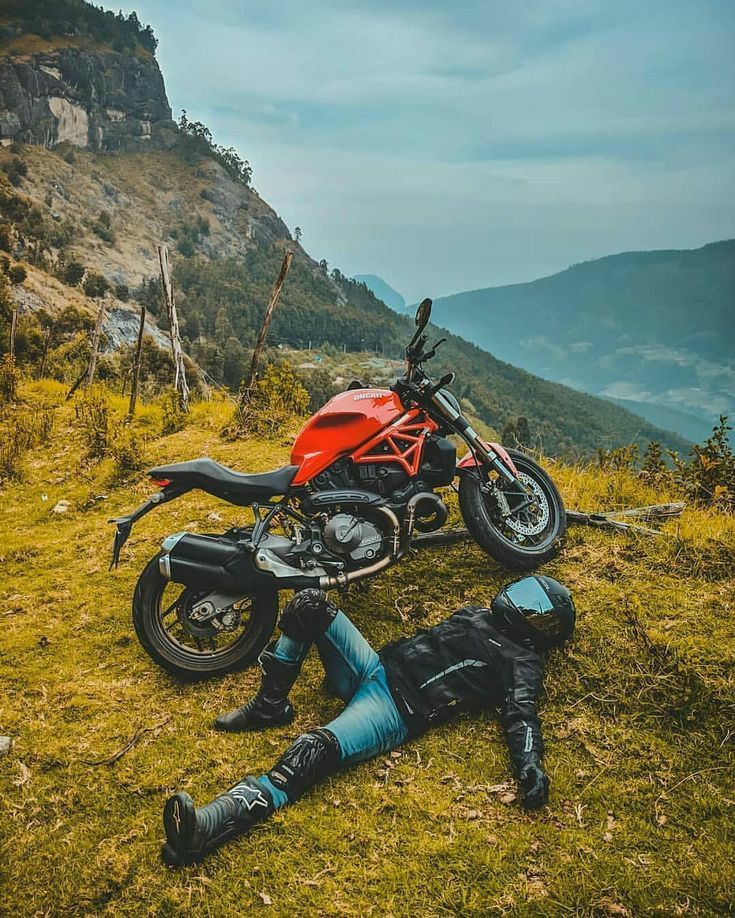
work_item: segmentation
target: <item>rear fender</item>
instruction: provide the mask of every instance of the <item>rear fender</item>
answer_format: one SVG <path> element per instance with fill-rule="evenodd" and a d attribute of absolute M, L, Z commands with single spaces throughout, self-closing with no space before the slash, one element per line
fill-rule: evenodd
<path fill-rule="evenodd" d="M 177 484 L 167 479 L 165 480 L 151 479 L 161 486 L 161 490 L 153 495 L 135 510 L 128 514 L 108 521 L 116 525 L 110 568 L 117 567 L 121 550 L 129 537 L 134 523 L 159 505 L 179 497 L 193 489 L 192 485 Z"/>
<path fill-rule="evenodd" d="M 508 452 L 501 444 L 493 442 L 485 442 L 485 446 L 492 450 L 515 477 L 518 477 L 518 470 Z M 479 463 L 473 453 L 468 451 L 457 465 L 457 470 L 459 474 L 469 469 L 477 467 Z"/>

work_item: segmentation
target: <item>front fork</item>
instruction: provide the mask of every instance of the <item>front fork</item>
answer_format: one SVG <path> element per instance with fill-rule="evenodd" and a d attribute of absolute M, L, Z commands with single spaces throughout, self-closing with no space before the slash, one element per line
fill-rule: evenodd
<path fill-rule="evenodd" d="M 471 466 L 481 467 L 487 472 L 496 471 L 505 485 L 500 492 L 503 502 L 508 508 L 503 507 L 503 516 L 512 515 L 530 505 L 533 501 L 518 477 L 518 471 L 508 453 L 498 444 L 491 444 L 483 440 L 464 417 L 458 415 L 453 421 L 453 426 L 469 446 L 474 461 L 470 461 L 470 455 L 460 463 L 460 468 Z M 487 491 L 492 487 L 487 481 L 482 487 Z"/>
<path fill-rule="evenodd" d="M 502 480 L 504 487 L 499 490 L 507 507 L 507 512 L 502 515 L 513 515 L 531 504 L 532 499 L 517 476 L 517 471 L 508 456 L 508 462 L 512 464 L 512 469 L 491 444 L 484 443 L 476 434 L 473 446 L 483 465 L 488 471 L 493 470 L 497 472 Z M 482 487 L 487 491 L 491 487 L 489 483 L 485 483 Z"/>

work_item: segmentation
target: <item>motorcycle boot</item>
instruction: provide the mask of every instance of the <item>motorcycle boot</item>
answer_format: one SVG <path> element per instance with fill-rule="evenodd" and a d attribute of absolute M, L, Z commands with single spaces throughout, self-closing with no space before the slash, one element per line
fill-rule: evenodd
<path fill-rule="evenodd" d="M 193 800 L 188 794 L 181 792 L 175 794 L 167 800 L 164 809 L 163 819 L 167 842 L 162 846 L 161 858 L 168 867 L 183 867 L 200 861 L 225 842 L 246 832 L 269 816 L 275 809 L 271 795 L 265 785 L 253 777 L 247 777 L 227 792 L 203 807 L 195 807 Z"/>
<path fill-rule="evenodd" d="M 215 728 L 220 731 L 235 732 L 249 731 L 288 724 L 294 719 L 295 709 L 287 697 L 300 672 L 301 663 L 293 663 L 280 660 L 274 654 L 275 643 L 271 643 L 258 657 L 263 676 L 258 693 L 242 706 L 228 713 L 218 716 L 214 722 Z"/>

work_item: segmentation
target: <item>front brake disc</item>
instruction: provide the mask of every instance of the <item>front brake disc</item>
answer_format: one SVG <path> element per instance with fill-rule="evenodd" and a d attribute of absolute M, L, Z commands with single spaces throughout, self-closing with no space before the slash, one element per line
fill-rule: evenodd
<path fill-rule="evenodd" d="M 516 514 L 505 517 L 504 522 L 512 531 L 525 537 L 539 535 L 547 527 L 550 516 L 550 512 L 548 500 L 543 490 L 536 480 L 524 472 L 519 472 L 517 477 L 524 487 L 533 497 L 533 502 Z"/>

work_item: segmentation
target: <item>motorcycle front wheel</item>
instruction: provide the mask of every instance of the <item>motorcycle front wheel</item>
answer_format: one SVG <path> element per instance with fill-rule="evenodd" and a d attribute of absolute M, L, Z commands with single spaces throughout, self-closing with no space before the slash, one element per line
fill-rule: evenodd
<path fill-rule="evenodd" d="M 507 514 L 507 501 L 512 501 L 512 496 L 502 494 L 502 479 L 489 486 L 487 480 L 469 469 L 461 475 L 459 488 L 459 503 L 464 522 L 470 534 L 483 550 L 509 569 L 517 571 L 532 570 L 557 556 L 566 529 L 566 514 L 562 498 L 550 477 L 540 465 L 520 451 L 509 449 L 508 452 L 517 468 L 519 479 L 532 499 L 532 503 L 516 513 Z"/>
<path fill-rule="evenodd" d="M 243 597 L 223 615 L 213 620 L 199 622 L 193 612 L 193 605 L 209 591 L 197 592 L 185 586 L 168 581 L 160 574 L 158 555 L 151 559 L 138 580 L 133 601 L 133 624 L 140 643 L 154 662 L 173 675 L 188 681 L 196 681 L 241 670 L 254 663 L 273 632 L 278 611 L 278 592 L 255 592 Z"/>

